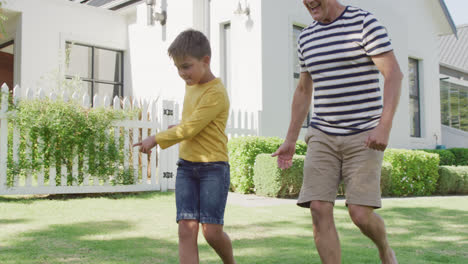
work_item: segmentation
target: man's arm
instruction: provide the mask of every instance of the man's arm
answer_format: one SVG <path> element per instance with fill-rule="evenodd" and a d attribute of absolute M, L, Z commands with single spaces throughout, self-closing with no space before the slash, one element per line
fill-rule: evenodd
<path fill-rule="evenodd" d="M 399 101 L 403 76 L 393 51 L 392 51 L 371 57 L 374 63 L 377 67 L 384 77 L 384 85 L 383 110 L 378 126 L 370 132 L 369 136 L 366 142 L 366 146 L 373 149 L 384 151 L 388 144 L 389 137 L 394 115 Z"/>
<path fill-rule="evenodd" d="M 272 156 L 278 156 L 278 167 L 282 169 L 289 168 L 292 164 L 292 157 L 295 152 L 295 146 L 300 130 L 310 108 L 311 101 L 313 88 L 313 84 L 312 79 L 309 72 L 301 72 L 299 82 L 296 88 L 293 99 L 292 106 L 291 119 L 287 135 L 285 141 Z"/>

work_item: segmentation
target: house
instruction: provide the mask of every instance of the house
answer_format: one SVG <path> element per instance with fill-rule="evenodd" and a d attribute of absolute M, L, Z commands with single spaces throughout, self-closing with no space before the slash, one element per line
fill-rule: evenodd
<path fill-rule="evenodd" d="M 462 25 L 457 28 L 458 38 L 453 35 L 442 36 L 440 39 L 440 89 L 441 109 L 442 137 L 442 144 L 448 147 L 461 147 L 468 148 L 468 25 Z"/>
<path fill-rule="evenodd" d="M 259 125 L 260 135 L 285 137 L 290 119 L 290 108 L 298 74 L 296 51 L 296 39 L 301 29 L 311 23 L 312 19 L 303 6 L 301 1 L 279 0 L 103 0 L 16 0 L 6 2 L 7 28 L 9 38 L 0 40 L 0 51 L 13 54 L 13 82 L 30 89 L 50 88 L 50 84 L 44 84 L 44 77 L 53 71 L 69 78 L 77 76 L 82 79 L 83 89 L 94 95 L 121 95 L 145 98 L 183 99 L 184 85 L 167 54 L 167 48 L 179 32 L 190 27 L 202 30 L 210 39 L 212 46 L 212 67 L 215 73 L 223 79 L 228 90 L 233 108 L 260 113 Z M 342 0 L 343 4 L 358 6 L 375 14 L 386 27 L 392 40 L 396 56 L 405 75 L 399 107 L 396 114 L 390 141 L 390 148 L 434 148 L 441 143 L 438 40 L 439 35 L 456 34 L 456 30 L 443 0 L 382 1 L 368 0 Z"/>

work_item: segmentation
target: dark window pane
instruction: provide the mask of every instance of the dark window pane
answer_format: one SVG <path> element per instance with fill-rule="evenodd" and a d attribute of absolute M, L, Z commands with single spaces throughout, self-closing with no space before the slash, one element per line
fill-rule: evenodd
<path fill-rule="evenodd" d="M 420 121 L 419 104 L 419 100 L 415 99 L 410 99 L 410 132 L 412 137 L 419 137 L 421 136 L 420 129 Z"/>
<path fill-rule="evenodd" d="M 419 74 L 418 69 L 419 61 L 411 58 L 410 57 L 408 61 L 409 81 L 409 86 L 410 108 L 410 135 L 413 137 L 421 137 L 420 124 L 420 104 L 419 99 L 420 101 L 419 90 Z"/>
<path fill-rule="evenodd" d="M 441 122 L 443 125 L 450 126 L 450 117 L 448 93 L 449 91 L 449 83 L 441 80 L 440 85 L 440 90 L 441 110 Z"/>
<path fill-rule="evenodd" d="M 459 91 L 457 86 L 455 85 L 451 85 L 450 90 L 450 95 L 449 93 L 450 99 L 450 110 L 451 122 L 451 126 L 458 129 L 460 128 L 460 123 L 459 116 L 460 118 L 459 107 Z"/>
<path fill-rule="evenodd" d="M 468 132 L 468 87 L 461 87 L 460 90 L 460 125 L 461 129 Z"/>
<path fill-rule="evenodd" d="M 66 43 L 66 57 L 65 61 L 66 67 L 66 75 L 73 76 L 78 76 L 82 78 L 92 78 L 91 74 L 92 68 L 92 49 L 89 47 L 68 43 Z"/>
<path fill-rule="evenodd" d="M 94 79 L 102 81 L 121 82 L 122 78 L 121 73 L 121 59 L 122 53 L 117 51 L 107 50 L 103 49 L 95 48 L 94 69 Z"/>

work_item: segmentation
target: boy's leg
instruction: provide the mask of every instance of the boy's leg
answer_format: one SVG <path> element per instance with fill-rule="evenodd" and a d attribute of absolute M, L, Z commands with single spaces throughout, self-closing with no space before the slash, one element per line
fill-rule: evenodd
<path fill-rule="evenodd" d="M 194 174 L 194 168 L 192 163 L 183 160 L 179 160 L 178 163 L 176 187 L 176 198 L 177 216 L 179 243 L 179 255 L 181 264 L 187 264 L 198 263 L 199 259 L 197 241 L 199 226 L 200 215 L 199 202 L 200 197 L 199 180 L 196 174 Z"/>
<path fill-rule="evenodd" d="M 233 255 L 232 243 L 227 234 L 223 232 L 224 214 L 230 182 L 230 168 L 228 162 L 214 162 L 201 167 L 199 171 L 200 179 L 200 221 L 202 224 L 202 231 L 207 241 L 220 257 L 225 264 L 235 263 Z"/>
<path fill-rule="evenodd" d="M 387 238 L 384 222 L 382 218 L 377 214 L 374 211 L 372 207 L 349 204 L 348 207 L 351 218 L 356 225 L 360 228 L 361 232 L 371 239 L 376 245 L 379 251 L 379 254 L 383 264 L 396 264 L 397 260 L 394 252 L 389 245 Z"/>
<path fill-rule="evenodd" d="M 179 244 L 179 259 L 181 264 L 198 264 L 199 260 L 197 240 L 199 228 L 199 224 L 198 220 L 180 220 L 178 224 L 179 224 L 178 228 Z"/>
<path fill-rule="evenodd" d="M 223 230 L 223 225 L 215 224 L 210 224 L 204 223 L 206 224 L 202 224 L 202 231 L 205 238 L 209 244 L 216 252 L 220 257 L 225 264 L 234 264 L 235 262 L 233 255 L 232 245 L 231 241 L 229 237 Z"/>

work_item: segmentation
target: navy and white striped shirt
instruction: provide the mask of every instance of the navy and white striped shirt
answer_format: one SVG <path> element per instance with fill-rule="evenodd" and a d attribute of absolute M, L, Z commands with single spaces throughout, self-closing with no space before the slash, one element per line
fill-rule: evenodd
<path fill-rule="evenodd" d="M 344 12 L 333 23 L 325 24 L 316 21 L 302 31 L 298 39 L 298 53 L 301 72 L 309 72 L 312 77 L 314 89 L 314 113 L 309 125 L 331 135 L 353 135 L 377 127 L 381 115 L 383 106 L 382 99 L 382 93 L 379 87 L 379 71 L 370 57 L 393 50 L 386 30 L 371 13 L 355 7 L 347 6 Z"/>

